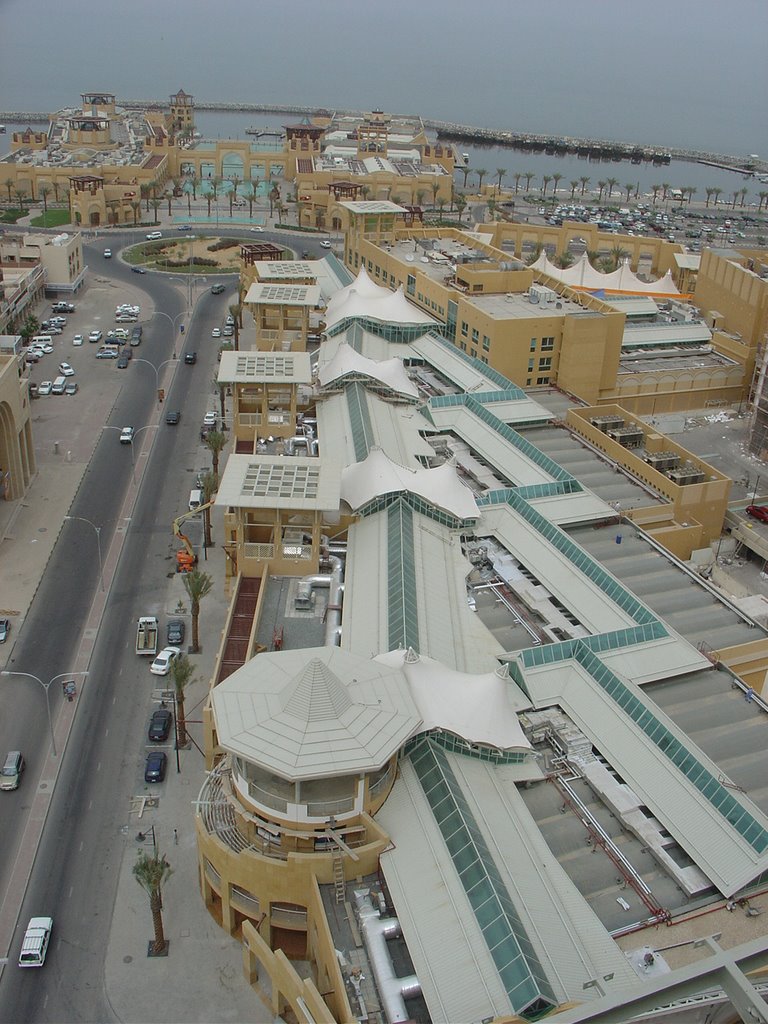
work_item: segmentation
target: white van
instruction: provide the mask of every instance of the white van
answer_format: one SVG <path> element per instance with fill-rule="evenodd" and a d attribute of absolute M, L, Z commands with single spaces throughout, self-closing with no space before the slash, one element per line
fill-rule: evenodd
<path fill-rule="evenodd" d="M 20 751 L 10 751 L 7 755 L 0 774 L 0 790 L 6 790 L 11 791 L 17 789 L 20 783 L 25 764 L 23 756 Z"/>
<path fill-rule="evenodd" d="M 46 344 L 53 345 L 53 335 L 40 335 L 32 337 L 31 344 Z"/>
<path fill-rule="evenodd" d="M 56 395 L 64 395 L 67 382 L 65 376 L 57 376 L 52 385 L 51 394 Z"/>
<path fill-rule="evenodd" d="M 18 963 L 19 967 L 40 967 L 44 964 L 50 940 L 53 922 L 51 917 L 35 917 L 30 919 L 21 947 Z"/>
<path fill-rule="evenodd" d="M 146 237 L 147 240 L 157 240 L 162 239 L 162 232 L 158 231 L 154 231 L 147 234 Z"/>
<path fill-rule="evenodd" d="M 197 510 L 202 503 L 202 490 L 195 488 L 190 491 L 189 500 L 189 510 L 193 512 Z"/>

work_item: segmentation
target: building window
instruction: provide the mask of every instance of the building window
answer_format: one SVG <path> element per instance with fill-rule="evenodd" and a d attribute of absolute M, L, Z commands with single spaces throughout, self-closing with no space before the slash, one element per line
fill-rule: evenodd
<path fill-rule="evenodd" d="M 414 275 L 408 275 L 407 280 L 407 292 L 412 298 L 415 293 L 415 280 L 416 280 Z"/>
<path fill-rule="evenodd" d="M 531 386 L 532 382 L 532 377 L 531 379 L 530 377 L 526 379 L 526 386 Z"/>
<path fill-rule="evenodd" d="M 544 357 L 539 359 L 538 366 L 539 371 L 551 369 L 552 361 L 552 357 Z"/>
<path fill-rule="evenodd" d="M 531 338 L 530 343 L 530 347 L 529 351 L 534 352 L 536 351 L 537 343 L 537 338 L 533 337 L 535 338 Z"/>
<path fill-rule="evenodd" d="M 529 359 L 528 364 L 528 373 L 533 372 L 535 360 L 533 359 Z"/>
<path fill-rule="evenodd" d="M 470 354 L 473 358 L 477 358 L 477 349 L 473 348 L 470 350 Z"/>
<path fill-rule="evenodd" d="M 478 329 L 472 329 L 472 340 L 474 344 L 477 344 L 479 339 L 479 334 Z"/>
<path fill-rule="evenodd" d="M 463 352 L 467 352 L 467 347 L 466 342 L 460 342 L 460 347 Z"/>
<path fill-rule="evenodd" d="M 550 351 L 554 350 L 554 345 L 555 341 L 554 337 L 543 337 L 542 340 L 542 351 Z"/>
<path fill-rule="evenodd" d="M 481 359 L 483 363 L 487 365 L 488 363 L 489 362 L 487 357 L 486 356 L 482 356 Z"/>
<path fill-rule="evenodd" d="M 542 385 L 549 384 L 550 380 L 550 376 L 542 376 L 537 378 L 537 384 Z"/>
<path fill-rule="evenodd" d="M 462 320 L 461 325 L 461 333 L 462 337 L 467 337 L 468 333 L 468 323 Z"/>
<path fill-rule="evenodd" d="M 484 351 L 489 351 L 490 347 L 490 339 L 487 335 L 483 335 L 482 344 Z"/>

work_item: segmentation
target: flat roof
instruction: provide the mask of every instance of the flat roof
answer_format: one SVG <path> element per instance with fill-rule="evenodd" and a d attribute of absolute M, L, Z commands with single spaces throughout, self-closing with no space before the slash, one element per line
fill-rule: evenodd
<path fill-rule="evenodd" d="M 250 286 L 244 300 L 246 304 L 277 305 L 285 305 L 317 307 L 320 303 L 321 291 L 318 285 L 256 283 Z"/>
<path fill-rule="evenodd" d="M 387 200 L 382 200 L 362 201 L 343 201 L 338 204 L 355 214 L 370 214 L 391 213 L 396 214 L 400 213 L 404 214 L 408 212 L 405 207 Z"/>
<path fill-rule="evenodd" d="M 288 459 L 267 455 L 233 454 L 228 458 L 217 496 L 215 505 L 254 508 L 322 510 L 338 510 L 340 498 L 341 464 L 334 459 L 295 457 Z"/>
<path fill-rule="evenodd" d="M 217 380 L 224 383 L 256 383 L 269 382 L 292 383 L 309 383 L 312 377 L 310 354 L 306 352 L 264 352 L 224 351 L 221 355 Z"/>

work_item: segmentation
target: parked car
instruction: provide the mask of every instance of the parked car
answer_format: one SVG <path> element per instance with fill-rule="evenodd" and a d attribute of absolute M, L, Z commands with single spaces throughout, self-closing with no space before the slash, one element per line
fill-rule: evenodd
<path fill-rule="evenodd" d="M 179 647 L 183 644 L 185 636 L 185 624 L 183 620 L 173 619 L 168 621 L 166 629 L 166 637 L 168 645 Z"/>
<path fill-rule="evenodd" d="M 156 656 L 150 667 L 151 673 L 160 676 L 164 676 L 169 673 L 172 663 L 181 653 L 180 648 L 173 646 L 167 646 Z"/>
<path fill-rule="evenodd" d="M 173 410 L 166 413 L 165 421 L 167 425 L 178 425 L 180 418 L 180 411 L 176 410 Z"/>
<path fill-rule="evenodd" d="M 76 334 L 73 338 L 73 346 L 82 346 L 84 340 L 82 334 Z"/>
<path fill-rule="evenodd" d="M 216 283 L 211 288 L 211 293 L 215 295 L 222 294 L 225 290 L 225 286 L 220 283 Z"/>
<path fill-rule="evenodd" d="M 163 781 L 167 766 L 167 755 L 162 751 L 152 751 L 147 756 L 145 764 L 144 780 L 148 783 L 155 783 Z"/>
<path fill-rule="evenodd" d="M 754 518 L 763 523 L 768 523 L 768 506 L 754 505 L 746 506 L 746 513 L 753 518 Z"/>
<path fill-rule="evenodd" d="M 114 359 L 118 358 L 118 352 L 116 348 L 112 347 L 102 347 L 97 351 L 96 356 L 97 359 Z"/>
<path fill-rule="evenodd" d="M 190 365 L 196 364 L 197 360 L 197 355 L 195 351 L 185 353 L 184 360 L 185 364 Z"/>
<path fill-rule="evenodd" d="M 216 427 L 217 421 L 217 415 L 215 411 L 208 411 L 204 416 L 203 425 L 206 427 Z"/>
<path fill-rule="evenodd" d="M 116 368 L 120 369 L 124 369 L 128 367 L 129 361 L 128 357 L 124 354 L 120 354 L 117 360 Z"/>
<path fill-rule="evenodd" d="M 59 365 L 59 371 L 61 375 L 65 377 L 69 377 L 74 376 L 75 372 L 70 364 L 66 362 L 61 362 Z"/>
<path fill-rule="evenodd" d="M 225 326 L 221 335 L 226 338 L 232 337 L 234 334 L 234 328 L 231 326 Z"/>
<path fill-rule="evenodd" d="M 102 340 L 103 335 L 101 330 L 92 330 L 89 334 L 88 339 L 90 343 L 97 343 Z"/>
<path fill-rule="evenodd" d="M 10 629 L 10 620 L 7 618 L 0 618 L 0 643 L 6 642 Z M 182 640 L 183 638 L 183 623 L 181 623 L 182 629 Z"/>
<path fill-rule="evenodd" d="M 103 251 L 103 255 L 105 259 L 110 259 L 112 256 L 112 252 L 111 248 L 105 248 Z"/>
<path fill-rule="evenodd" d="M 65 387 L 65 395 L 75 395 L 78 391 L 78 386 L 77 382 L 73 381 L 68 381 Z"/>
<path fill-rule="evenodd" d="M 135 431 L 132 426 L 126 426 L 122 428 L 119 440 L 121 444 L 130 444 L 133 442 Z"/>
<path fill-rule="evenodd" d="M 38 387 L 38 394 L 41 396 L 46 396 L 51 394 L 53 381 L 47 380 L 40 383 Z"/>
<path fill-rule="evenodd" d="M 140 266 L 135 265 L 131 268 L 133 273 L 140 274 L 144 274 L 147 272 L 144 268 Z"/>
<path fill-rule="evenodd" d="M 170 710 L 161 707 L 153 712 L 148 730 L 148 738 L 150 741 L 161 742 L 166 740 L 169 736 L 172 723 L 172 714 Z"/>

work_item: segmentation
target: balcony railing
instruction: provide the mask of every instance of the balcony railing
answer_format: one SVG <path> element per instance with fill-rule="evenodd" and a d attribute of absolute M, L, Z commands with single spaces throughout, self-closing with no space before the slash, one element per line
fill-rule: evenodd
<path fill-rule="evenodd" d="M 308 802 L 305 805 L 308 816 L 312 818 L 324 818 L 341 814 L 348 813 L 354 810 L 355 802 L 354 797 L 350 797 L 342 799 Z"/>
<path fill-rule="evenodd" d="M 369 786 L 369 794 L 372 798 L 379 794 L 382 790 L 388 786 L 391 781 L 394 771 L 394 767 L 391 763 L 387 770 L 382 776 Z"/>
<path fill-rule="evenodd" d="M 275 545 L 270 543 L 246 543 L 243 547 L 243 553 L 245 558 L 250 559 L 254 559 L 262 561 L 270 560 L 274 557 Z"/>

